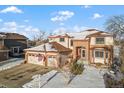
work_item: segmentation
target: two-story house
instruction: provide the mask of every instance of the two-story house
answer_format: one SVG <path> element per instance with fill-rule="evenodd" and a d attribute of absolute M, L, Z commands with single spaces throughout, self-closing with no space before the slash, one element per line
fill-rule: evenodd
<path fill-rule="evenodd" d="M 28 41 L 27 37 L 24 36 L 16 33 L 8 33 L 0 32 L 0 37 L 1 35 L 0 41 L 0 45 L 2 48 L 1 47 L 0 51 L 3 51 L 3 46 L 5 50 L 5 47 L 8 51 L 9 49 L 9 56 L 19 56 L 23 54 L 23 50 L 27 48 L 27 43 L 28 43 L 27 39 Z"/>
<path fill-rule="evenodd" d="M 106 32 L 101 31 L 94 29 L 89 29 L 87 30 L 79 32 L 69 33 L 68 33 L 61 35 L 53 35 L 48 37 L 50 43 L 51 42 L 58 42 L 58 43 L 63 45 L 64 46 L 73 50 L 72 53 L 73 59 L 81 58 L 82 59 L 89 63 L 96 63 L 107 64 L 107 65 L 111 64 L 113 56 L 113 36 L 110 34 Z"/>
<path fill-rule="evenodd" d="M 8 55 L 9 51 L 4 45 L 4 41 L 5 35 L 0 34 L 0 61 L 2 61 L 8 59 L 9 53 Z"/>

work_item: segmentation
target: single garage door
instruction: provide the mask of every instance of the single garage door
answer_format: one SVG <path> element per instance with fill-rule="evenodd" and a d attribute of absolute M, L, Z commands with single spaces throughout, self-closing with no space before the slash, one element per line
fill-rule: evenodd
<path fill-rule="evenodd" d="M 29 54 L 28 57 L 28 62 L 34 64 L 45 65 L 44 62 L 44 55 L 42 54 Z"/>
<path fill-rule="evenodd" d="M 49 56 L 48 59 L 48 66 L 53 67 L 58 67 L 57 60 L 56 56 Z"/>

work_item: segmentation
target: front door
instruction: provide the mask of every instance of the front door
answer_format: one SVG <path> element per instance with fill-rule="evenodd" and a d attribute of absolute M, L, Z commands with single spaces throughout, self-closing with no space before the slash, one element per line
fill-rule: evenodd
<path fill-rule="evenodd" d="M 81 49 L 81 58 L 85 60 L 86 60 L 86 49 Z"/>
<path fill-rule="evenodd" d="M 77 58 L 81 58 L 81 47 L 76 47 L 76 56 Z"/>
<path fill-rule="evenodd" d="M 19 54 L 20 50 L 20 47 L 12 47 L 12 52 L 14 55 Z"/>

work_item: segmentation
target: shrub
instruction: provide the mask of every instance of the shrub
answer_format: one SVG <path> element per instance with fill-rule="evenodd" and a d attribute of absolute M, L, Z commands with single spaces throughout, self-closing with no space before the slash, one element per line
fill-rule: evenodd
<path fill-rule="evenodd" d="M 121 71 L 124 75 L 124 64 L 122 64 L 120 68 Z"/>
<path fill-rule="evenodd" d="M 72 74 L 77 75 L 82 74 L 84 70 L 84 68 L 83 61 L 78 61 L 80 60 L 76 61 L 78 60 L 74 60 L 71 65 L 70 69 Z"/>

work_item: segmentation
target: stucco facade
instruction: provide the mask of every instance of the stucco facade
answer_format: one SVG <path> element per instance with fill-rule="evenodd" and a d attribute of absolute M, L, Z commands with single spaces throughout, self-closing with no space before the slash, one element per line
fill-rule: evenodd
<path fill-rule="evenodd" d="M 83 60 L 87 61 L 87 63 L 92 64 L 98 63 L 103 64 L 107 64 L 107 65 L 111 64 L 113 57 L 113 36 L 110 34 L 106 32 L 101 31 L 93 29 L 89 29 L 91 30 L 82 31 L 82 32 L 73 33 L 69 34 L 71 33 L 66 34 L 68 35 L 68 37 L 64 37 L 64 35 L 60 36 L 62 35 L 57 36 L 57 34 L 55 37 L 53 36 L 49 38 L 50 40 L 52 39 L 66 47 L 70 48 L 72 49 L 72 53 L 73 59 L 76 59 L 81 58 Z M 62 37 L 65 38 L 65 42 L 62 42 L 62 43 L 58 40 Z M 49 41 L 51 42 L 53 41 Z M 74 44 L 71 44 L 72 43 Z"/>

